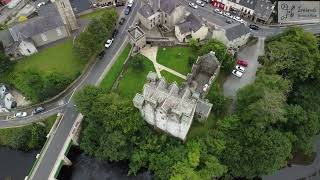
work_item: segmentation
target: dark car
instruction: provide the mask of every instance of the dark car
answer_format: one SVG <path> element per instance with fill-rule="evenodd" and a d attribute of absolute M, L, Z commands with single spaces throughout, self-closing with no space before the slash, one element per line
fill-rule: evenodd
<path fill-rule="evenodd" d="M 101 59 L 104 57 L 105 53 L 104 49 L 103 51 L 102 51 L 98 54 L 98 58 Z"/>
<path fill-rule="evenodd" d="M 227 18 L 226 23 L 231 24 L 232 24 L 232 20 L 228 19 Z"/>
<path fill-rule="evenodd" d="M 112 38 L 115 38 L 118 33 L 118 31 L 119 30 L 115 29 L 112 34 Z"/>
<path fill-rule="evenodd" d="M 131 11 L 131 7 L 127 6 L 124 13 L 126 14 L 124 15 L 129 15 Z"/>
<path fill-rule="evenodd" d="M 123 25 L 125 21 L 125 18 L 121 18 L 119 22 L 120 25 Z"/>
<path fill-rule="evenodd" d="M 40 107 L 35 108 L 32 112 L 34 114 L 38 114 L 46 110 L 45 109 L 45 108 L 40 106 Z"/>
<path fill-rule="evenodd" d="M 252 24 L 251 25 L 250 23 L 249 28 L 255 30 L 259 30 L 261 28 L 259 26 Z"/>

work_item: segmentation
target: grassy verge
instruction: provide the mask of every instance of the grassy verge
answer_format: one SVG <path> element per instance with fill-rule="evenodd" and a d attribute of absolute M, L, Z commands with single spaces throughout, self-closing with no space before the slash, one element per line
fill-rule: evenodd
<path fill-rule="evenodd" d="M 182 85 L 183 82 L 185 82 L 185 80 L 173 74 L 171 74 L 171 73 L 164 70 L 162 70 L 161 73 L 162 76 L 166 79 L 168 83 L 177 82 L 178 85 Z"/>
<path fill-rule="evenodd" d="M 184 75 L 186 75 L 191 71 L 191 67 L 188 65 L 189 57 L 191 57 L 193 52 L 192 53 L 192 49 L 189 47 L 169 47 L 165 48 L 159 48 L 157 55 L 157 62 L 180 73 Z"/>
<path fill-rule="evenodd" d="M 124 73 L 122 78 L 119 83 L 118 90 L 117 88 L 118 94 L 119 94 L 124 97 L 132 99 L 135 95 L 137 93 L 141 93 L 144 85 L 146 81 L 146 77 L 149 72 L 151 71 L 155 71 L 154 67 L 151 61 L 150 62 L 147 58 L 140 54 L 138 54 L 143 60 L 145 67 L 143 70 L 144 71 L 135 71 L 131 65 L 130 64 Z"/>
<path fill-rule="evenodd" d="M 125 61 L 126 60 L 128 56 L 132 46 L 131 44 L 127 44 L 127 45 L 123 51 L 121 53 L 119 57 L 118 57 L 108 73 L 106 75 L 102 81 L 100 85 L 101 88 L 107 90 L 107 91 L 111 90 L 112 87 L 117 78 L 121 71 Z"/>
<path fill-rule="evenodd" d="M 56 115 L 54 115 L 49 117 L 43 121 L 45 126 L 40 125 L 38 124 L 34 124 L 22 127 L 4 129 L 0 129 L 0 145 L 8 146 L 15 149 L 27 150 L 31 150 L 38 149 L 42 147 L 46 139 L 46 135 L 48 134 L 56 119 Z"/>

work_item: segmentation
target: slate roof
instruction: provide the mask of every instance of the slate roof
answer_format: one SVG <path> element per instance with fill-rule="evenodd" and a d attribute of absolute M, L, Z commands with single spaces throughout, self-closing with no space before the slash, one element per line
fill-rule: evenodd
<path fill-rule="evenodd" d="M 36 17 L 29 20 L 23 23 L 18 24 L 9 29 L 10 32 L 14 41 L 18 41 L 22 39 L 26 39 L 31 37 L 48 31 L 64 25 L 64 24 L 60 16 L 55 14 L 56 15 L 42 16 Z"/>
<path fill-rule="evenodd" d="M 10 47 L 14 42 L 12 37 L 9 31 L 10 30 L 3 30 L 5 31 L 0 31 L 0 40 L 3 44 L 4 47 L 7 48 L 5 47 Z"/>
<path fill-rule="evenodd" d="M 254 10 L 256 6 L 258 0 L 240 0 L 238 4 L 236 1 L 238 0 L 229 0 L 232 2 L 243 6 L 251 9 Z"/>
<path fill-rule="evenodd" d="M 241 23 L 234 23 L 236 24 L 231 24 L 224 27 L 226 34 L 226 36 L 229 41 L 233 41 L 233 40 L 238 38 L 249 33 L 250 33 L 250 29 L 243 24 Z"/>
<path fill-rule="evenodd" d="M 129 33 L 132 39 L 137 40 L 144 36 L 146 34 L 137 26 L 135 27 L 134 27 L 128 30 Z"/>
<path fill-rule="evenodd" d="M 155 13 L 153 9 L 149 4 L 146 4 L 139 9 L 139 13 L 144 17 L 147 18 L 151 16 Z"/>
<path fill-rule="evenodd" d="M 256 17 L 265 21 L 267 21 L 270 17 L 273 11 L 274 6 L 270 0 L 258 0 L 258 2 L 254 10 Z"/>
<path fill-rule="evenodd" d="M 160 9 L 165 12 L 165 13 L 170 14 L 172 13 L 176 6 L 176 0 L 160 0 Z"/>
<path fill-rule="evenodd" d="M 190 13 L 185 19 L 185 21 L 177 25 L 179 28 L 181 33 L 184 34 L 188 32 L 194 31 L 195 32 L 199 30 L 202 26 L 202 21 L 192 13 Z"/>

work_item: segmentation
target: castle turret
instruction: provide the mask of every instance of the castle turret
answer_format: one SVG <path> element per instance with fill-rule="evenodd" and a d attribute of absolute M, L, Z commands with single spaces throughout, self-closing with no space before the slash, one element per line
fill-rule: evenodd
<path fill-rule="evenodd" d="M 76 18 L 69 0 L 51 0 L 51 2 L 55 4 L 60 15 L 61 16 L 64 23 L 68 29 L 69 31 L 73 31 L 77 29 L 78 29 L 77 19 Z"/>

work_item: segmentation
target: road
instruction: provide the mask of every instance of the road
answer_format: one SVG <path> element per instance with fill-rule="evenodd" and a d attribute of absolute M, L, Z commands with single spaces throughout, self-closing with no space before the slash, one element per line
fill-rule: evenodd
<path fill-rule="evenodd" d="M 78 114 L 72 100 L 67 104 L 65 106 L 63 112 L 64 116 L 57 128 L 54 134 L 54 136 L 47 149 L 44 153 L 44 155 L 36 169 L 34 175 L 32 179 L 37 180 L 44 180 L 48 178 L 60 152 L 65 142 Z M 128 29 L 129 25 L 133 23 L 138 7 L 140 7 L 140 2 L 138 1 L 135 5 L 129 17 L 128 17 L 125 25 L 119 28 L 118 38 L 116 38 L 113 45 L 106 51 L 106 55 L 102 60 L 97 62 L 92 68 L 92 69 L 88 75 L 83 81 L 76 89 L 76 91 L 80 90 L 86 85 L 90 84 L 95 86 L 101 78 L 101 76 L 111 61 L 120 50 L 124 47 L 123 45 L 127 39 L 126 36 L 127 36 L 126 29 Z"/>

